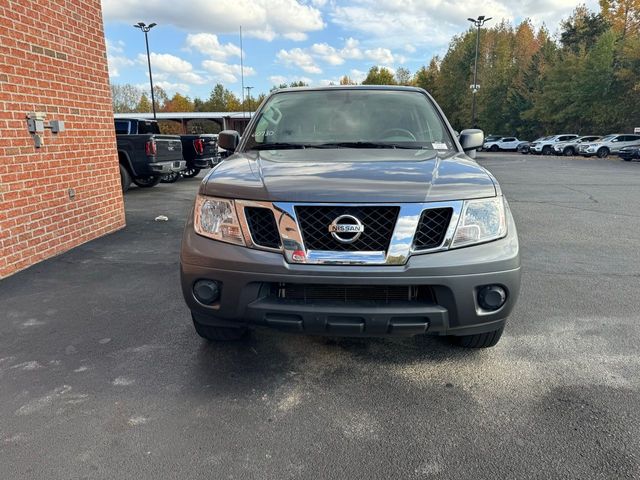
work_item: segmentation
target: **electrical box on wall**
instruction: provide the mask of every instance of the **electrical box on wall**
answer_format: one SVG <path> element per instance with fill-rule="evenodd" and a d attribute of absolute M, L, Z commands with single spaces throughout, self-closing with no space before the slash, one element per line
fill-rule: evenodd
<path fill-rule="evenodd" d="M 49 122 L 45 122 L 46 113 L 42 112 L 30 112 L 26 115 L 27 121 L 28 132 L 33 136 L 35 148 L 39 148 L 44 146 L 44 139 L 43 134 L 47 128 L 51 130 L 54 135 L 65 131 L 65 126 L 63 121 L 59 120 L 52 120 Z"/>

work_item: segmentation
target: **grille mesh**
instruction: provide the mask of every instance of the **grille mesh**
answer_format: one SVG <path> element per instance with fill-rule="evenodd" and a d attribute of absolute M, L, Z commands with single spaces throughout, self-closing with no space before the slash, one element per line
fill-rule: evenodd
<path fill-rule="evenodd" d="M 281 242 L 275 219 L 273 213 L 270 209 L 257 207 L 245 207 L 245 214 L 252 238 L 255 244 L 269 248 L 280 248 Z"/>
<path fill-rule="evenodd" d="M 414 240 L 414 249 L 421 250 L 436 248 L 440 246 L 444 240 L 451 218 L 453 211 L 450 207 L 425 210 L 422 214 L 418 226 Z"/>
<path fill-rule="evenodd" d="M 342 206 L 297 206 L 296 210 L 306 250 L 329 251 L 384 251 L 388 249 L 399 212 L 399 207 L 391 206 L 364 206 L 360 207 Z M 350 244 L 344 244 L 334 239 L 328 229 L 330 224 L 340 215 L 351 215 L 359 219 L 364 226 L 364 231 L 356 241 Z"/>

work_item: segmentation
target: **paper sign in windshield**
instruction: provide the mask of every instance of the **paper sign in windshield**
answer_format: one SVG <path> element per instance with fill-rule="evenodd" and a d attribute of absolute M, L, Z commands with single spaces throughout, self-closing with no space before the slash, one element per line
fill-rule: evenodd
<path fill-rule="evenodd" d="M 434 149 L 439 150 L 444 150 L 448 149 L 447 145 L 444 143 L 437 142 L 433 142 L 432 145 Z"/>

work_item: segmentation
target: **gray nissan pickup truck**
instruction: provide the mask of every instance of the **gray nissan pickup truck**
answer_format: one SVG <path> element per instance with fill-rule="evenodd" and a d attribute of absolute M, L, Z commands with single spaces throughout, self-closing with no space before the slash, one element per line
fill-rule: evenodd
<path fill-rule="evenodd" d="M 241 138 L 234 130 L 219 133 L 219 146 L 234 153 L 204 177 L 184 231 L 181 252 L 181 287 L 198 334 L 209 341 L 241 339 L 251 327 L 264 327 L 313 335 L 348 336 L 395 336 L 430 334 L 450 337 L 458 345 L 473 348 L 492 347 L 499 341 L 507 318 L 516 303 L 520 285 L 520 257 L 516 227 L 507 202 L 494 176 L 464 153 L 483 146 L 482 130 L 464 130 L 457 136 L 433 98 L 423 89 L 408 87 L 344 86 L 336 87 L 283 89 L 273 92 L 262 104 Z"/>

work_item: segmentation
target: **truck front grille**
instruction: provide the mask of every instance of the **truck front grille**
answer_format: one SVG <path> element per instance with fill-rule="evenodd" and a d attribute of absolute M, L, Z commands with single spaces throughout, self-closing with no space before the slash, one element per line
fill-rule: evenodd
<path fill-rule="evenodd" d="M 264 247 L 278 249 L 281 244 L 280 237 L 273 212 L 269 208 L 253 207 L 245 207 L 245 214 L 253 242 L 257 245 Z"/>
<path fill-rule="evenodd" d="M 326 251 L 365 251 L 374 252 L 387 251 L 396 223 L 400 207 L 394 206 L 297 206 L 296 211 L 304 243 L 307 250 Z M 351 243 L 342 243 L 335 239 L 329 231 L 329 225 L 341 215 L 350 215 L 357 218 L 364 225 L 364 230 L 358 239 Z"/>
<path fill-rule="evenodd" d="M 444 239 L 450 223 L 453 212 L 453 208 L 438 208 L 434 209 L 424 210 L 421 216 L 414 240 L 414 250 L 426 250 L 440 247 Z"/>
<path fill-rule="evenodd" d="M 324 302 L 340 303 L 363 302 L 372 302 L 386 304 L 397 302 L 412 302 L 435 303 L 435 298 L 431 287 L 427 286 L 352 285 L 310 284 L 274 283 L 270 285 L 270 296 L 283 300 L 308 304 Z"/>

